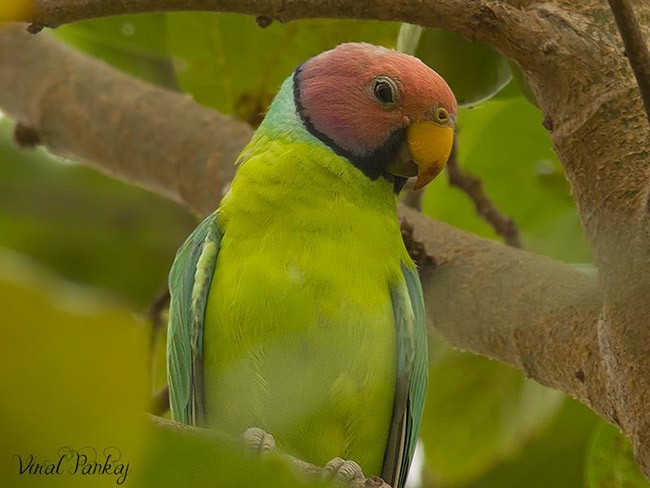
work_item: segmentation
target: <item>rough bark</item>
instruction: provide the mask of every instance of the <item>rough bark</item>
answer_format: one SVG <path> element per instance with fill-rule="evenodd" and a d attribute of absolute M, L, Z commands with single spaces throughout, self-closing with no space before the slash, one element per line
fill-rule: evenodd
<path fill-rule="evenodd" d="M 210 110 L 193 111 L 195 104 L 189 95 L 180 95 L 142 82 L 56 42 L 21 32 L 22 28 L 13 27 L 0 30 L 2 41 L 0 45 L 0 109 L 9 114 L 24 128 L 29 128 L 54 153 L 62 157 L 84 162 L 100 170 L 184 203 L 191 201 L 195 212 L 214 207 L 224 193 L 234 173 L 233 162 L 243 146 L 251 138 L 252 130 L 248 124 Z M 209 175 L 209 184 L 197 184 L 192 175 Z"/>
<path fill-rule="evenodd" d="M 285 21 L 302 17 L 367 18 L 410 21 L 429 26 L 445 26 L 468 38 L 489 42 L 521 65 L 545 116 L 544 121 L 569 179 L 587 237 L 593 248 L 604 292 L 602 303 L 598 289 L 589 279 L 548 260 L 536 264 L 537 257 L 462 234 L 401 208 L 402 216 L 415 223 L 412 243 L 430 258 L 430 276 L 426 279 L 429 310 L 439 331 L 454 345 L 509 361 L 543 382 L 561 388 L 586 402 L 606 418 L 616 422 L 632 440 L 637 457 L 646 475 L 650 474 L 650 329 L 650 299 L 650 129 L 636 83 L 628 63 L 606 0 L 511 0 L 507 1 L 425 0 L 306 0 L 291 2 L 284 0 L 126 0 L 107 2 L 100 0 L 36 0 L 33 24 L 53 26 L 80 19 L 111 14 L 180 9 L 234 11 Z M 35 68 L 11 64 L 12 51 L 5 49 L 0 65 L 0 105 L 38 133 L 55 151 L 64 149 L 114 171 L 150 184 L 152 166 L 141 167 L 136 159 L 130 164 L 138 168 L 114 168 L 110 151 L 88 154 L 73 137 L 58 145 L 59 130 L 51 125 L 61 107 L 53 107 L 40 95 L 46 111 L 38 103 L 24 102 L 30 109 L 4 101 L 7 89 L 15 95 L 22 71 Z M 204 211 L 205 200 L 178 191 L 177 182 L 154 179 L 164 189 Z M 650 19 L 650 4 L 639 2 L 634 6 L 641 26 L 647 26 Z M 196 194 L 201 193 L 214 169 L 195 167 L 200 173 Z M 0 44 L 19 43 L 17 34 L 1 34 Z M 97 125 L 96 112 L 89 112 L 83 117 Z M 188 168 L 178 174 L 191 179 Z M 140 155 L 147 149 L 140 147 L 132 155 Z M 194 111 L 188 101 L 182 110 Z M 121 115 L 123 121 L 130 119 L 131 113 Z M 29 48 L 13 44 L 16 51 Z M 115 131 L 100 136 L 111 138 Z M 35 81 L 32 88 L 43 90 Z"/>
<path fill-rule="evenodd" d="M 608 415 L 609 406 L 605 392 L 606 378 L 598 349 L 597 325 L 602 301 L 601 291 L 593 278 L 562 263 L 489 240 L 481 239 L 431 219 L 405 206 L 400 209 L 400 214 L 413 228 L 413 242 L 420 253 L 433 258 L 427 267 L 420 264 L 430 327 L 455 347 L 504 361 L 522 370 L 530 377 L 543 384 L 565 391 L 588 405 L 610 421 L 612 417 Z"/>
<path fill-rule="evenodd" d="M 641 26 L 636 18 L 632 4 L 626 0 L 609 0 L 609 4 L 614 16 L 626 50 L 626 54 L 637 80 L 645 108 L 648 119 L 650 120 L 650 50 L 646 36 L 643 32 Z"/>

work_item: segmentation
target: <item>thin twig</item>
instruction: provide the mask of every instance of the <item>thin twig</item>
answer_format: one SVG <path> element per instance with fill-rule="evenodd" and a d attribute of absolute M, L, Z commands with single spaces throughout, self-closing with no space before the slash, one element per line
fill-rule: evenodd
<path fill-rule="evenodd" d="M 453 148 L 447 165 L 448 179 L 450 184 L 459 188 L 466 193 L 467 193 L 474 203 L 477 213 L 489 223 L 499 235 L 503 237 L 505 243 L 513 247 L 521 248 L 522 246 L 519 229 L 512 218 L 507 217 L 497 209 L 484 190 L 483 185 L 480 179 L 470 174 L 463 172 L 458 164 L 457 153 L 457 141 Z"/>
<path fill-rule="evenodd" d="M 626 50 L 626 55 L 630 63 L 633 70 L 640 90 L 648 120 L 650 123 L 650 52 L 645 37 L 635 16 L 633 9 L 628 0 L 608 0 L 611 9 L 613 13 Z"/>

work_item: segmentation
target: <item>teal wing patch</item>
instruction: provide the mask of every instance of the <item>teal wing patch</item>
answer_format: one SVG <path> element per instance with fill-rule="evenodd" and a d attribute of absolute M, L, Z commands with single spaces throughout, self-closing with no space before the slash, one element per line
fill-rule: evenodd
<path fill-rule="evenodd" d="M 204 220 L 191 234 L 178 251 L 169 276 L 170 304 L 167 346 L 168 379 L 171 411 L 173 419 L 189 425 L 201 425 L 203 420 L 203 389 L 202 346 L 203 324 L 208 294 L 215 267 L 222 235 L 217 225 L 217 211 Z"/>
<path fill-rule="evenodd" d="M 415 451 L 424 405 L 428 378 L 427 359 L 427 337 L 423 293 L 417 271 L 402 264 L 402 269 L 404 280 L 396 289 L 390 289 L 395 321 L 397 344 L 397 379 L 392 419 L 382 471 L 382 477 L 387 483 L 395 488 L 404 488 L 409 468 Z"/>

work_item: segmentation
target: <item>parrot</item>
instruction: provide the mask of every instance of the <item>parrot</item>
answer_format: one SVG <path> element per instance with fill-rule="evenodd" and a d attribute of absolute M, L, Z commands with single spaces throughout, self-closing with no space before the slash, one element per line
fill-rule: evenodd
<path fill-rule="evenodd" d="M 404 244 L 397 215 L 398 196 L 409 177 L 416 177 L 414 187 L 423 188 L 444 168 L 452 148 L 457 110 L 456 98 L 443 78 L 415 57 L 368 43 L 343 43 L 302 63 L 285 79 L 255 134 L 236 160 L 236 175 L 217 209 L 201 223 L 178 250 L 169 275 L 170 305 L 167 339 L 168 383 L 172 418 L 178 422 L 238 435 L 254 426 L 272 435 L 279 450 L 320 466 L 335 458 L 354 460 L 367 475 L 379 476 L 394 488 L 403 488 L 414 453 L 427 389 L 427 341 L 423 293 L 418 272 Z"/>

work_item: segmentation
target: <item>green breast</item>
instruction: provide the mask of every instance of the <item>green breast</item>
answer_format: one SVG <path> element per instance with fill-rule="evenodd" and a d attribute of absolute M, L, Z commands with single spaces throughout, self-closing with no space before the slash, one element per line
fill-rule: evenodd
<path fill-rule="evenodd" d="M 206 424 L 238 435 L 250 426 L 259 426 L 275 436 L 280 448 L 319 465 L 339 456 L 357 460 L 367 475 L 380 473 L 391 416 L 395 381 L 395 329 L 389 286 L 400 277 L 400 260 L 407 260 L 395 214 L 395 200 L 390 184 L 384 180 L 370 181 L 361 172 L 326 149 L 306 144 L 285 144 L 280 141 L 258 140 L 239 170 L 231 191 L 220 208 L 220 226 L 224 234 L 209 297 L 204 332 L 204 356 Z"/>

